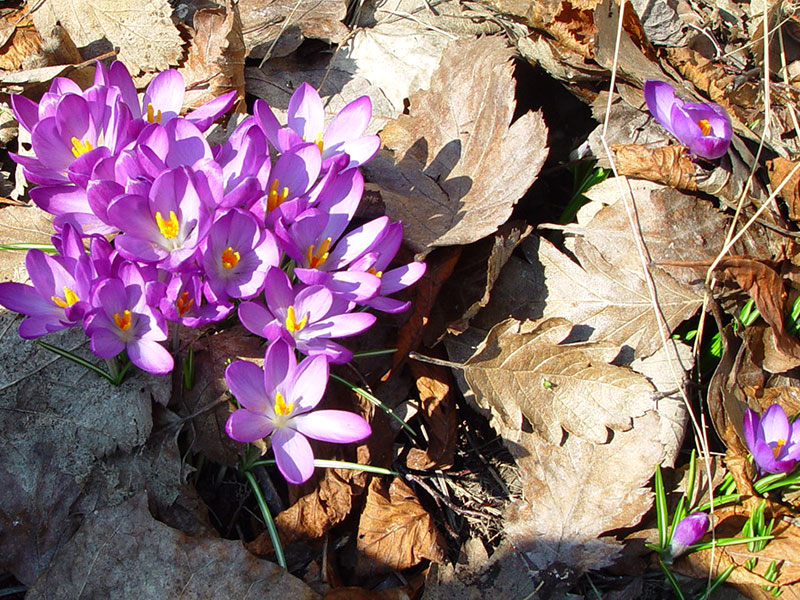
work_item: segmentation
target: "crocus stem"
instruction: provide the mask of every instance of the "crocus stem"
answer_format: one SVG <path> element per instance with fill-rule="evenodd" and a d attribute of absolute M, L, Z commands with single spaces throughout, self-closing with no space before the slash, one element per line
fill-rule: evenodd
<path fill-rule="evenodd" d="M 105 360 L 107 366 L 113 382 L 118 381 L 119 377 L 120 369 L 118 360 L 116 356 Z"/>
<path fill-rule="evenodd" d="M 173 322 L 171 346 L 173 354 L 177 352 L 179 344 L 179 323 L 177 322 Z"/>
<path fill-rule="evenodd" d="M 261 489 L 252 472 L 246 470 L 245 475 L 255 496 L 260 510 L 263 517 L 276 555 L 276 559 L 279 565 L 286 570 L 287 566 L 283 550 L 274 521 L 267 505 Z"/>

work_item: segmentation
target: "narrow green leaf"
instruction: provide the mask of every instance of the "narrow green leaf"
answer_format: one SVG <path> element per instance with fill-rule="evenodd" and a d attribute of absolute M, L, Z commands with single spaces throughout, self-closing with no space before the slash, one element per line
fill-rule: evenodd
<path fill-rule="evenodd" d="M 81 357 L 76 355 L 69 351 L 43 341 L 38 339 L 34 341 L 47 350 L 61 357 L 69 360 L 103 377 L 116 386 L 115 378 L 106 371 Z"/>
<path fill-rule="evenodd" d="M 668 519 L 666 497 L 660 466 L 656 466 L 654 485 L 656 501 L 657 521 L 659 536 L 659 544 L 662 549 L 666 549 L 669 543 L 668 532 Z"/>
<path fill-rule="evenodd" d="M 416 432 L 400 417 L 390 408 L 377 398 L 366 390 L 349 382 L 345 379 L 331 373 L 330 377 L 346 386 L 356 393 L 362 396 L 382 410 L 401 425 L 412 437 L 416 438 Z"/>
<path fill-rule="evenodd" d="M 677 597 L 681 600 L 686 600 L 684 595 L 676 579 L 673 574 L 660 558 L 658 560 L 660 566 Z"/>
<path fill-rule="evenodd" d="M 256 498 L 261 513 L 268 531 L 276 556 L 276 560 L 280 566 L 286 569 L 287 565 L 281 542 L 273 519 L 265 500 L 261 489 L 255 477 L 251 471 L 246 471 L 245 476 Z"/>

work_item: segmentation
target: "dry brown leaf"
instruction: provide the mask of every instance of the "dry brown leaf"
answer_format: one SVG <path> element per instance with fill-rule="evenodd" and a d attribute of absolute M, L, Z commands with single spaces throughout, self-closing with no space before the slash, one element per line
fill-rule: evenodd
<path fill-rule="evenodd" d="M 770 326 L 775 336 L 775 341 L 778 349 L 789 356 L 795 358 L 800 358 L 800 345 L 794 337 L 786 331 L 784 305 L 787 296 L 781 276 L 770 266 L 764 262 L 747 257 L 735 256 L 722 259 L 718 264 L 717 270 L 724 272 L 733 277 L 741 288 L 750 295 L 761 315 Z"/>
<path fill-rule="evenodd" d="M 347 37 L 348 29 L 342 22 L 347 12 L 347 3 L 343 0 L 245 0 L 239 0 L 238 4 L 241 16 L 247 55 L 256 59 L 263 59 L 272 44 L 280 36 L 271 56 L 280 57 L 285 56 L 296 49 L 305 38 L 320 39 L 337 45 Z"/>
<path fill-rule="evenodd" d="M 166 598 L 180 598 L 184 600 L 207 600 L 211 598 L 258 598 L 262 600 L 314 600 L 319 598 L 311 589 L 276 564 L 261 560 L 248 553 L 238 541 L 188 536 L 153 519 L 148 510 L 146 496 L 142 494 L 116 507 L 97 511 L 88 516 L 73 538 L 58 552 L 50 566 L 28 591 L 26 596 L 32 600 L 51 598 L 136 598 L 140 600 L 162 600 Z"/>
<path fill-rule="evenodd" d="M 523 552 L 537 568 L 543 569 L 557 563 L 564 565 L 573 574 L 610 565 L 614 560 L 621 546 L 614 538 L 600 537 L 604 532 L 635 525 L 652 504 L 652 493 L 647 484 L 663 456 L 663 448 L 658 442 L 659 416 L 651 411 L 635 420 L 631 431 L 617 432 L 608 444 L 597 445 L 571 435 L 563 445 L 553 444 L 537 434 L 522 432 L 516 444 L 509 446 L 520 467 L 525 499 L 512 504 L 507 513 L 505 530 L 515 548 Z"/>
<path fill-rule="evenodd" d="M 408 468 L 423 470 L 427 469 L 448 467 L 452 465 L 456 446 L 457 432 L 456 407 L 452 391 L 450 372 L 447 368 L 411 360 L 409 364 L 419 392 L 422 418 L 427 425 L 428 449 L 424 451 L 413 447 L 409 452 L 407 463 Z"/>
<path fill-rule="evenodd" d="M 228 0 L 225 6 L 219 6 L 198 9 L 193 18 L 193 33 L 187 59 L 180 71 L 183 75 L 187 90 L 184 104 L 185 108 L 193 109 L 231 90 L 237 90 L 239 99 L 244 97 L 244 71 L 245 49 L 242 34 L 242 26 L 237 8 L 237 3 Z"/>
<path fill-rule="evenodd" d="M 141 72 L 149 72 L 163 70 L 178 63 L 182 55 L 182 40 L 171 20 L 172 9 L 167 0 L 60 0 L 56 2 L 45 2 L 32 14 L 35 25 L 40 32 L 48 32 L 59 22 L 77 46 L 84 47 L 94 43 L 104 42 L 103 51 L 119 47 L 117 59 L 123 61 L 134 76 Z"/>
<path fill-rule="evenodd" d="M 512 441 L 522 433 L 523 417 L 530 421 L 533 429 L 552 444 L 558 444 L 563 436 L 562 428 L 570 433 L 595 443 L 604 444 L 609 438 L 608 429 L 623 431 L 632 428 L 633 418 L 643 415 L 652 405 L 653 387 L 645 377 L 627 368 L 609 364 L 618 354 L 618 346 L 590 343 L 558 345 L 572 330 L 572 324 L 563 319 L 550 319 L 536 323 L 510 319 L 495 326 L 473 356 L 464 364 L 464 375 L 479 404 L 490 407 L 502 422 L 500 430 L 504 437 Z"/>
<path fill-rule="evenodd" d="M 0 206 L 0 244 L 27 243 L 40 243 L 49 244 L 54 233 L 52 222 L 52 216 L 33 205 L 27 206 Z M 25 265 L 26 251 L 8 251 L 0 250 L 0 282 L 13 281 L 24 283 L 28 281 Z"/>
<path fill-rule="evenodd" d="M 586 240 L 577 239 L 573 249 L 580 266 L 544 239 L 530 237 L 521 245 L 532 265 L 541 264 L 544 268 L 544 289 L 529 295 L 531 301 L 545 304 L 530 307 L 542 312 L 544 317 L 562 317 L 582 327 L 581 337 L 622 346 L 627 345 L 634 348 L 639 358 L 651 355 L 662 346 L 650 294 L 640 267 L 617 266 L 616 262 L 604 258 L 597 249 Z M 702 296 L 679 282 L 658 267 L 651 267 L 650 271 L 657 291 L 659 308 L 670 330 L 695 314 L 702 304 Z"/>
<path fill-rule="evenodd" d="M 19 9 L 8 13 L 0 19 L 0 26 L 2 26 L 2 45 L 0 45 L 0 69 L 10 71 L 16 71 L 22 68 L 25 60 L 38 55 L 42 47 L 42 38 L 36 30 L 30 17 L 25 14 L 29 10 L 26 4 Z"/>
<path fill-rule="evenodd" d="M 445 283 L 441 293 L 446 302 L 435 303 L 431 312 L 430 321 L 426 329 L 424 341 L 427 346 L 432 347 L 442 339 L 446 333 L 458 334 L 466 330 L 472 317 L 489 302 L 491 291 L 502 269 L 520 242 L 532 231 L 531 227 L 520 221 L 510 221 L 502 226 L 496 234 L 473 244 L 463 249 L 455 270 Z"/>
<path fill-rule="evenodd" d="M 382 135 L 385 149 L 364 168 L 367 179 L 379 185 L 388 216 L 403 222 L 406 239 L 415 250 L 428 253 L 432 247 L 467 244 L 491 234 L 508 219 L 516 202 L 534 181 L 547 155 L 546 142 L 547 131 L 541 114 L 530 112 L 511 123 L 515 108 L 512 54 L 501 38 L 482 38 L 469 41 L 458 40 L 448 46 L 431 81 L 430 89 L 417 92 L 410 99 L 410 115 L 402 115 L 385 126 Z"/>
<path fill-rule="evenodd" d="M 350 587 L 340 587 L 332 589 L 324 595 L 325 600 L 414 600 L 418 595 L 424 584 L 424 578 L 420 577 L 416 577 L 405 586 L 375 590 L 369 590 L 364 588 Z"/>
<path fill-rule="evenodd" d="M 781 405 L 786 413 L 790 415 L 800 412 L 800 388 L 788 386 L 779 386 L 762 388 L 751 386 L 744 386 L 744 390 L 748 397 L 753 398 L 761 406 L 762 410 L 766 410 L 770 406 L 776 403 Z"/>
<path fill-rule="evenodd" d="M 781 189 L 779 195 L 787 204 L 789 211 L 789 218 L 795 221 L 800 220 L 800 186 L 800 172 L 796 172 L 785 184 Z M 777 188 L 797 165 L 798 163 L 779 156 L 771 160 L 767 161 L 770 182 L 773 188 Z"/>
<path fill-rule="evenodd" d="M 611 149 L 619 174 L 640 178 L 660 183 L 682 190 L 695 191 L 697 187 L 695 176 L 696 172 L 695 166 L 687 154 L 685 147 L 676 145 L 663 147 L 651 148 L 639 145 L 628 145 L 612 144 Z"/>
<path fill-rule="evenodd" d="M 400 478 L 395 478 L 388 487 L 383 479 L 373 479 L 368 489 L 365 506 L 358 526 L 357 547 L 358 555 L 357 572 L 363 576 L 401 570 L 414 566 L 426 559 L 436 562 L 442 561 L 444 544 L 429 513 L 422 507 L 413 491 Z"/>

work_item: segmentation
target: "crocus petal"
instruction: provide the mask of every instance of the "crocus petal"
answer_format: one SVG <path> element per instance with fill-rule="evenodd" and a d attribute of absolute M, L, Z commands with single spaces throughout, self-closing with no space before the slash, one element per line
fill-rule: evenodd
<path fill-rule="evenodd" d="M 292 424 L 296 429 L 307 437 L 321 441 L 335 443 L 350 443 L 363 440 L 371 434 L 371 427 L 364 418 L 354 413 L 337 410 L 320 410 L 297 416 L 292 419 Z"/>
<path fill-rule="evenodd" d="M 308 441 L 301 433 L 289 428 L 279 428 L 272 434 L 272 445 L 278 467 L 285 479 L 290 483 L 298 485 L 308 480 L 314 472 L 314 461 L 313 452 Z"/>
<path fill-rule="evenodd" d="M 772 473 L 788 472 L 788 470 L 783 470 L 781 465 L 776 460 L 772 448 L 762 439 L 757 439 L 755 445 L 750 448 L 754 461 L 761 471 Z"/>
<path fill-rule="evenodd" d="M 36 315 L 51 312 L 51 308 L 58 308 L 44 298 L 31 286 L 15 282 L 4 282 L 0 284 L 0 305 L 1 305 L 14 312 L 27 315 Z"/>
<path fill-rule="evenodd" d="M 384 295 L 389 294 L 414 284 L 423 276 L 426 271 L 426 263 L 422 262 L 414 262 L 398 268 L 388 271 L 382 275 L 380 293 Z"/>
<path fill-rule="evenodd" d="M 125 349 L 125 345 L 118 336 L 108 329 L 103 328 L 99 328 L 91 334 L 90 347 L 92 352 L 101 358 L 112 358 Z"/>
<path fill-rule="evenodd" d="M 331 291 L 324 287 L 320 286 L 311 286 L 300 291 L 295 298 L 293 304 L 296 317 L 301 320 L 307 314 L 310 324 L 326 316 L 332 305 L 333 299 Z"/>
<path fill-rule="evenodd" d="M 185 91 L 183 76 L 177 71 L 173 69 L 168 69 L 157 74 L 147 87 L 143 100 L 143 106 L 146 112 L 148 104 L 152 103 L 155 113 L 161 112 L 163 121 L 176 117 L 180 112 L 183 102 Z"/>
<path fill-rule="evenodd" d="M 247 330 L 256 335 L 264 337 L 264 330 L 274 319 L 273 315 L 261 304 L 254 302 L 242 302 L 238 308 L 238 314 L 240 321 Z"/>
<path fill-rule="evenodd" d="M 278 142 L 277 135 L 281 126 L 268 104 L 262 98 L 255 101 L 254 110 L 254 114 L 259 126 L 273 147 L 278 149 Z"/>
<path fill-rule="evenodd" d="M 207 102 L 186 115 L 186 119 L 194 124 L 201 132 L 205 132 L 213 123 L 213 122 L 232 107 L 237 95 L 237 91 L 233 90 Z"/>
<path fill-rule="evenodd" d="M 321 99 L 316 90 L 305 82 L 299 86 L 290 99 L 288 107 L 288 126 L 309 142 L 314 142 L 317 135 L 323 131 L 324 123 L 324 112 Z"/>
<path fill-rule="evenodd" d="M 250 443 L 268 436 L 274 431 L 274 426 L 271 420 L 263 415 L 254 413 L 246 409 L 238 409 L 231 414 L 226 423 L 225 428 L 227 435 L 236 441 L 244 443 Z"/>
<path fill-rule="evenodd" d="M 47 316 L 35 316 L 24 319 L 20 324 L 18 330 L 19 336 L 23 339 L 36 339 L 53 332 L 70 327 L 72 325 L 65 325 L 55 317 Z"/>
<path fill-rule="evenodd" d="M 672 133 L 671 118 L 673 106 L 682 102 L 675 97 L 674 90 L 670 85 L 664 82 L 655 80 L 647 80 L 644 85 L 644 96 L 649 110 L 659 124 Z"/>
<path fill-rule="evenodd" d="M 293 378 L 292 389 L 292 397 L 296 411 L 301 412 L 313 409 L 321 401 L 327 385 L 329 374 L 328 362 L 324 356 L 306 358 L 300 364 Z"/>
<path fill-rule="evenodd" d="M 172 371 L 174 365 L 174 361 L 172 356 L 168 350 L 158 342 L 147 339 L 136 339 L 128 343 L 126 347 L 128 356 L 134 365 L 147 372 L 155 374 L 166 374 Z"/>
<path fill-rule="evenodd" d="M 760 419 L 759 415 L 754 410 L 747 408 L 743 424 L 743 430 L 746 443 L 751 452 L 755 446 L 757 437 L 758 427 Z"/>
<path fill-rule="evenodd" d="M 15 117 L 23 128 L 30 132 L 39 120 L 39 107 L 37 103 L 23 96 L 12 94 L 10 97 L 10 103 Z"/>
<path fill-rule="evenodd" d="M 269 267 L 265 281 L 265 298 L 268 305 L 274 313 L 285 309 L 294 302 L 294 295 L 287 275 L 280 269 L 276 267 Z"/>
<path fill-rule="evenodd" d="M 789 439 L 791 431 L 789 422 L 783 409 L 779 404 L 772 404 L 763 414 L 759 423 L 759 432 L 766 443 L 772 443 L 782 439 L 784 443 Z"/>
<path fill-rule="evenodd" d="M 364 331 L 370 327 L 376 320 L 376 316 L 368 313 L 350 313 L 331 316 L 326 318 L 321 322 L 312 324 L 307 327 L 308 334 L 317 337 L 345 337 L 355 335 Z"/>
<path fill-rule="evenodd" d="M 390 314 L 394 314 L 405 311 L 410 307 L 411 303 L 409 300 L 405 302 L 394 299 L 381 296 L 378 296 L 363 303 L 366 305 L 376 310 Z"/>
<path fill-rule="evenodd" d="M 233 362 L 226 368 L 224 376 L 228 387 L 241 406 L 255 413 L 265 413 L 270 403 L 264 388 L 264 376 L 262 371 L 256 364 L 246 361 L 239 360 Z"/>
<path fill-rule="evenodd" d="M 276 340 L 267 347 L 264 359 L 264 371 L 260 374 L 262 388 L 271 402 L 279 385 L 280 385 L 295 371 L 296 361 L 293 350 L 284 340 Z"/>
<path fill-rule="evenodd" d="M 671 539 L 669 549 L 669 558 L 673 559 L 683 554 L 688 550 L 690 546 L 698 542 L 705 534 L 708 529 L 709 523 L 709 518 L 706 513 L 698 512 L 689 515 L 680 521 L 676 526 Z"/>
<path fill-rule="evenodd" d="M 346 105 L 333 119 L 325 132 L 323 150 L 334 149 L 337 145 L 361 136 L 366 129 L 372 116 L 372 105 L 369 96 L 361 96 Z"/>
<path fill-rule="evenodd" d="M 349 169 L 365 164 L 375 156 L 380 149 L 381 141 L 380 137 L 376 135 L 360 137 L 359 138 L 346 142 L 339 147 L 340 151 L 346 154 L 350 157 L 350 161 L 346 168 Z"/>

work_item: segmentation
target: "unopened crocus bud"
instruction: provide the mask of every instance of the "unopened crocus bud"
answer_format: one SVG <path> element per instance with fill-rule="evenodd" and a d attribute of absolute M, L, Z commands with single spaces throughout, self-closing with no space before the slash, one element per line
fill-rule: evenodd
<path fill-rule="evenodd" d="M 671 560 L 680 556 L 688 551 L 689 547 L 698 542 L 705 534 L 708 529 L 709 523 L 709 518 L 707 514 L 702 512 L 697 512 L 684 517 L 675 527 L 668 549 L 668 558 Z"/>

